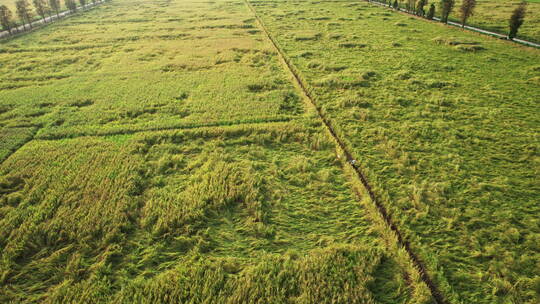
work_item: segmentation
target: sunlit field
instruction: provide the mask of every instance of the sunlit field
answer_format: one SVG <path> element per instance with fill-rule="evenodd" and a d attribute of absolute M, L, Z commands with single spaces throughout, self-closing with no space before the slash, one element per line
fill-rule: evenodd
<path fill-rule="evenodd" d="M 438 24 L 361 1 L 172 0 L 115 0 L 0 43 L 0 303 L 386 303 L 390 304 L 533 303 L 540 302 L 540 140 L 540 50 Z M 470 23 L 487 27 L 506 26 L 501 19 L 485 17 L 482 1 Z M 518 37 L 538 38 L 538 20 L 528 15 Z M 510 11 L 513 5 L 499 3 Z"/>
<path fill-rule="evenodd" d="M 505 34 L 508 34 L 508 21 L 514 9 L 516 8 L 520 1 L 498 0 L 479 0 L 473 16 L 468 20 L 468 24 Z M 527 11 L 524 23 L 521 28 L 518 37 L 536 42 L 540 42 L 540 0 L 527 0 Z M 455 11 L 452 15 L 452 19 L 459 21 L 459 8 L 461 5 L 461 1 L 456 1 L 456 6 Z"/>
<path fill-rule="evenodd" d="M 533 303 L 538 295 L 539 270 L 538 174 L 540 170 L 538 151 L 539 110 L 538 106 L 540 69 L 538 50 L 510 45 L 506 42 L 430 23 L 363 3 L 322 3 L 297 8 L 291 3 L 281 2 L 277 5 L 266 2 L 253 2 L 268 28 L 303 77 L 328 117 L 334 121 L 339 134 L 349 145 L 385 198 L 388 206 L 425 260 L 430 262 L 433 277 L 440 278 L 440 286 L 447 286 L 446 294 L 469 303 L 494 303 L 499 299 L 504 303 Z"/>

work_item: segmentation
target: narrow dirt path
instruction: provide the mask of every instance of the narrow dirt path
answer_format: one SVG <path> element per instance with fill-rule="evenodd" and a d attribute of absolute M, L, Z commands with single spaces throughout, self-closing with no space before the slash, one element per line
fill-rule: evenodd
<path fill-rule="evenodd" d="M 393 231 L 397 236 L 399 244 L 408 254 L 409 258 L 412 263 L 419 271 L 422 280 L 428 287 L 437 304 L 445 304 L 449 303 L 445 298 L 429 275 L 424 264 L 416 254 L 412 251 L 409 241 L 405 240 L 399 229 L 394 223 L 390 215 L 387 211 L 385 207 L 376 195 L 364 174 L 342 139 L 335 132 L 331 122 L 324 114 L 315 101 L 294 65 L 289 60 L 266 27 L 254 8 L 249 2 L 249 0 L 244 0 L 247 7 L 251 10 L 259 25 L 276 50 L 279 56 L 285 63 L 289 72 L 294 78 L 297 85 L 303 92 L 311 104 L 316 110 L 318 115 L 333 138 L 341 151 L 345 156 L 348 164 L 354 171 L 364 187 L 371 200 L 375 205 L 380 215 L 384 220 L 387 227 Z"/>

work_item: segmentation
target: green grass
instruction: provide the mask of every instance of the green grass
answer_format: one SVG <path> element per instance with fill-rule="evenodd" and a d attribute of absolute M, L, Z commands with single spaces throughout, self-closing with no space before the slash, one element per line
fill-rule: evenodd
<path fill-rule="evenodd" d="M 422 298 L 411 298 L 407 269 L 400 267 L 398 254 L 388 250 L 364 209 L 360 208 L 332 150 L 333 144 L 320 133 L 321 126 L 285 123 L 281 124 L 144 133 L 117 137 L 84 137 L 54 141 L 31 141 L 2 164 L 2 197 L 0 229 L 8 233 L 2 235 L 2 300 L 66 302 L 85 302 L 91 299 L 100 302 L 179 302 L 202 303 L 210 299 L 217 303 L 249 302 L 273 299 L 278 302 L 312 303 L 316 301 L 333 299 L 340 303 L 418 303 Z"/>
<path fill-rule="evenodd" d="M 366 171 L 370 180 L 413 246 L 414 251 L 419 252 L 448 298 L 457 303 L 536 303 L 540 295 L 538 290 L 540 249 L 537 245 L 540 232 L 538 224 L 538 199 L 540 192 L 537 176 L 540 171 L 538 138 L 539 114 L 537 103 L 540 53 L 536 50 L 430 23 L 363 3 L 314 3 L 300 8 L 289 2 L 252 2 L 273 35 L 296 67 L 324 112 L 333 123 L 339 136 L 344 139 Z M 318 40 L 295 40 L 296 34 L 308 31 L 320 33 Z"/>
<path fill-rule="evenodd" d="M 212 124 L 249 119 L 263 121 L 289 118 L 304 112 L 292 85 L 275 58 L 275 54 L 249 19 L 243 6 L 228 4 L 191 3 L 172 5 L 157 3 L 135 7 L 120 1 L 56 23 L 40 31 L 0 44 L 0 63 L 2 90 L 0 98 L 9 110 L 0 114 L 1 126 L 17 127 L 21 125 L 40 126 L 38 137 L 62 137 L 84 134 L 95 135 L 96 130 L 112 129 L 116 131 L 152 128 L 156 129 L 195 124 Z"/>
<path fill-rule="evenodd" d="M 239 1 L 194 2 L 132 2 L 119 0 L 0 44 L 1 89 L 0 94 L 0 232 L 0 302 L 149 303 L 315 303 L 431 303 L 431 296 L 420 275 L 366 197 L 357 197 L 358 186 L 335 153 L 335 146 L 305 103 L 245 4 Z"/>
<path fill-rule="evenodd" d="M 0 160 L 5 160 L 9 155 L 15 151 L 21 146 L 32 138 L 36 130 L 35 128 L 29 127 L 21 127 L 17 128 L 4 128 L 0 136 Z"/>
<path fill-rule="evenodd" d="M 411 261 L 343 158 L 314 110 L 304 98 L 245 3 L 239 0 L 197 1 L 137 1 L 117 0 L 0 44 L 0 302 L 51 303 L 434 303 L 431 294 Z M 539 51 L 403 15 L 361 2 L 255 2 L 254 6 L 322 110 L 355 157 L 400 230 L 450 303 L 538 303 L 540 259 L 538 209 L 540 161 L 538 139 Z"/>

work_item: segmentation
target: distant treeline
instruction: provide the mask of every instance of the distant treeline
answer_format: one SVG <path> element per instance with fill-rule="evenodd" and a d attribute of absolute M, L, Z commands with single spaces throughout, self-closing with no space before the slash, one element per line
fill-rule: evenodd
<path fill-rule="evenodd" d="M 436 8 L 435 3 L 431 3 L 428 10 L 425 9 L 428 4 L 428 0 L 393 0 L 375 0 L 375 1 L 392 7 L 397 10 L 404 8 L 404 10 L 412 14 L 432 20 L 434 19 Z M 527 3 L 526 1 L 522 1 L 509 17 L 509 24 L 508 39 L 511 40 L 516 37 L 518 31 L 524 21 Z M 475 0 L 463 0 L 461 7 L 459 9 L 459 15 L 461 26 L 465 27 L 467 21 L 474 13 L 477 1 Z M 439 0 L 439 6 L 441 16 L 440 21 L 444 23 L 448 23 L 448 19 L 455 7 L 455 0 Z"/>
<path fill-rule="evenodd" d="M 0 24 L 3 31 L 8 31 L 11 35 L 15 32 L 19 32 L 18 26 L 22 24 L 23 30 L 27 30 L 27 24 L 29 29 L 33 28 L 32 24 L 36 16 L 42 19 L 43 23 L 47 23 L 47 20 L 52 21 L 54 16 L 58 18 L 67 14 L 65 12 L 61 12 L 62 0 L 32 0 L 33 8 L 28 0 L 15 0 L 15 14 L 5 5 L 0 5 Z M 77 6 L 76 0 L 64 0 L 64 5 L 70 13 L 74 13 L 79 9 L 84 10 L 88 4 L 87 0 L 78 0 L 80 7 Z M 94 5 L 98 3 L 104 2 L 104 0 L 90 0 Z"/>

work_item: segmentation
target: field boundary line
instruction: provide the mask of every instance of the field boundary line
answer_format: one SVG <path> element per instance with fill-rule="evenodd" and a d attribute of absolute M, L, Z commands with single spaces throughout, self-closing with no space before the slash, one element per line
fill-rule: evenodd
<path fill-rule="evenodd" d="M 180 126 L 166 126 L 132 130 L 119 130 L 101 133 L 73 134 L 68 134 L 64 136 L 54 136 L 54 134 L 36 136 L 34 135 L 33 139 L 50 141 L 83 137 L 102 137 L 120 135 L 128 135 L 147 132 L 169 131 L 174 130 L 188 130 L 202 128 L 238 126 L 246 125 L 273 124 L 297 121 L 302 119 L 302 117 L 294 118 L 296 117 L 283 117 L 281 118 L 262 120 L 227 121 L 203 124 L 196 124 Z"/>
<path fill-rule="evenodd" d="M 417 255 L 412 251 L 409 241 L 405 240 L 396 224 L 395 225 L 385 206 L 381 202 L 376 195 L 372 187 L 368 181 L 364 173 L 358 165 L 344 142 L 335 132 L 331 122 L 325 115 L 315 101 L 306 84 L 302 79 L 294 66 L 290 61 L 268 30 L 261 19 L 256 12 L 249 0 L 243 0 L 256 19 L 260 26 L 278 53 L 279 57 L 283 60 L 289 72 L 294 78 L 296 83 L 300 88 L 311 104 L 316 110 L 323 123 L 337 144 L 339 148 L 344 155 L 348 164 L 354 171 L 361 182 L 380 215 L 389 229 L 395 233 L 400 247 L 404 248 L 408 255 L 411 262 L 418 270 L 422 280 L 427 286 L 437 304 L 445 304 L 449 303 L 445 298 L 429 275 L 426 267 Z"/>

